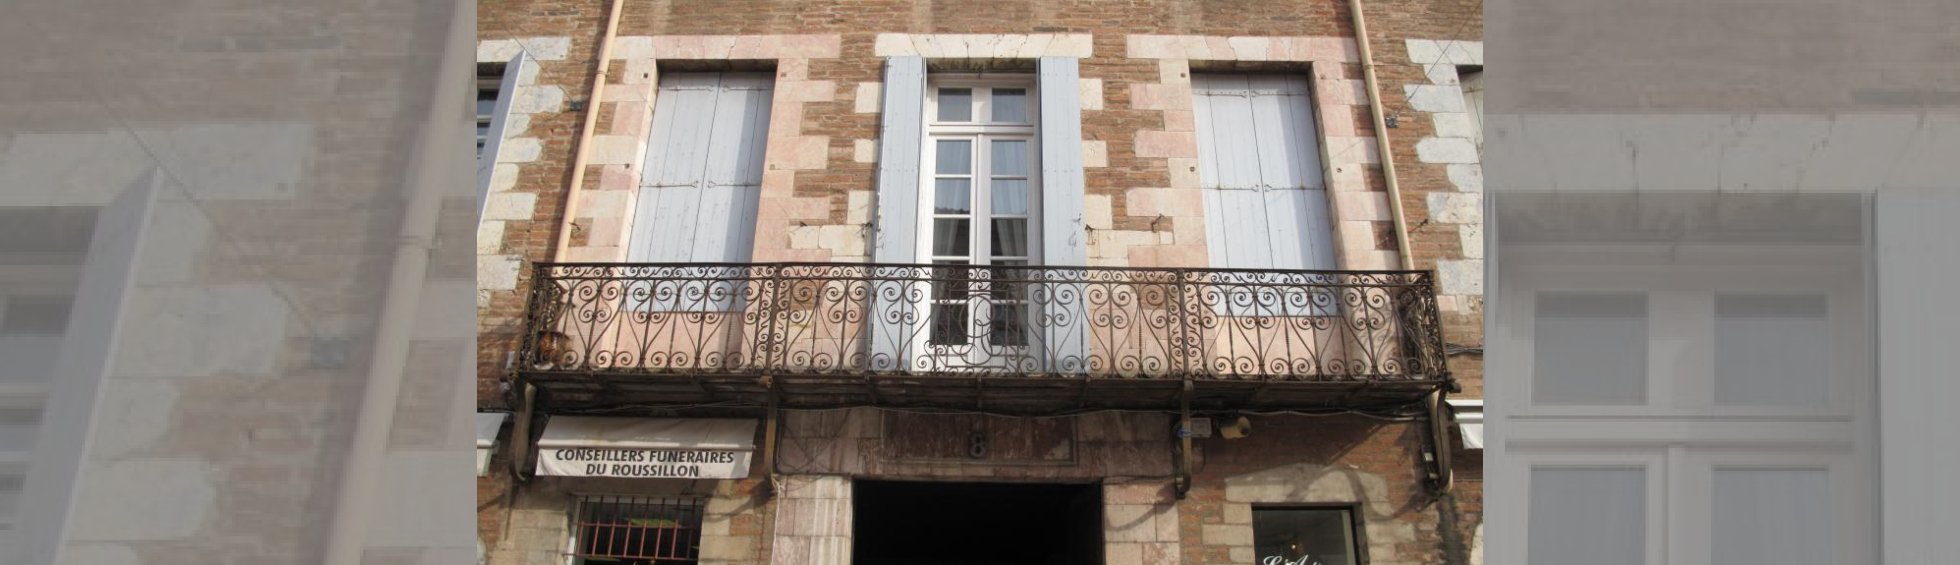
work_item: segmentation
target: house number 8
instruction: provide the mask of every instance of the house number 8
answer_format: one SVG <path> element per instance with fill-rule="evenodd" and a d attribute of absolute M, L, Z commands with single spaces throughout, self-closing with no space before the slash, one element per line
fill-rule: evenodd
<path fill-rule="evenodd" d="M 985 458 L 988 453 L 988 443 L 987 436 L 983 433 L 976 432 L 969 435 L 968 454 L 970 458 Z"/>

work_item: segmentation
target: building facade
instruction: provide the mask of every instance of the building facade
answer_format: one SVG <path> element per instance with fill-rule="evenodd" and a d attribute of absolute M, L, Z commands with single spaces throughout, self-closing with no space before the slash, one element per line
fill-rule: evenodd
<path fill-rule="evenodd" d="M 1482 321 L 1481 4 L 1473 2 L 1356 3 L 1336 1 L 1231 3 L 651 2 L 486 3 L 479 7 L 478 536 L 487 563 L 1479 563 Z"/>

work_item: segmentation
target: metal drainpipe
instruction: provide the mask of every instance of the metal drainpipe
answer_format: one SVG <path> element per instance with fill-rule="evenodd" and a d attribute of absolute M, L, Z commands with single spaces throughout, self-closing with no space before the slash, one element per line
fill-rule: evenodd
<path fill-rule="evenodd" d="M 329 565 L 358 565 L 362 562 L 386 456 L 386 449 L 399 399 L 409 343 L 413 333 L 444 190 L 464 181 L 454 173 L 463 170 L 460 152 L 450 150 L 448 128 L 460 128 L 459 113 L 434 110 L 423 126 L 407 186 L 408 193 L 391 271 L 368 368 L 369 373 L 358 408 L 349 453 L 342 469 L 322 563 Z M 432 108 L 447 109 L 465 99 L 469 64 L 464 58 L 446 57 L 436 80 Z M 447 47 L 452 53 L 469 52 L 475 33 L 473 11 L 458 8 L 452 14 Z"/>
<path fill-rule="evenodd" d="M 1394 226 L 1401 270 L 1413 270 L 1414 266 L 1393 156 L 1385 122 L 1384 107 L 1377 79 L 1361 0 L 1349 0 L 1360 58 L 1367 90 L 1370 98 L 1370 110 L 1385 178 L 1389 204 Z"/>
<path fill-rule="evenodd" d="M 611 46 L 618 30 L 618 24 L 625 0 L 614 0 L 611 5 L 604 33 L 598 45 L 596 71 L 585 108 L 581 132 L 576 141 L 576 148 L 571 166 L 572 172 L 561 220 L 562 224 L 553 256 L 555 261 L 565 261 L 577 212 L 588 157 L 589 143 L 594 133 L 596 125 L 598 107 L 603 98 L 610 61 Z"/>

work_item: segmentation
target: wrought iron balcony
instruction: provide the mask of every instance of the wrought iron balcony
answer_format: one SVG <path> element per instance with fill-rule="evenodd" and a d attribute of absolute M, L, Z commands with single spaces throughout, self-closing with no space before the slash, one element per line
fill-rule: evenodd
<path fill-rule="evenodd" d="M 562 405 L 583 405 L 754 401 L 771 394 L 790 404 L 976 405 L 1011 410 L 1052 410 L 1068 406 L 1160 406 L 1188 395 L 1201 406 L 1223 408 L 1349 406 L 1407 402 L 1449 384 L 1432 279 L 1427 271 L 1292 271 L 937 265 L 821 264 L 539 264 L 518 371 Z"/>

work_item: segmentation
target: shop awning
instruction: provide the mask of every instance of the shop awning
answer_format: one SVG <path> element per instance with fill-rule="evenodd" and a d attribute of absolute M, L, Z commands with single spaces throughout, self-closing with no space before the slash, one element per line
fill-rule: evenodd
<path fill-rule="evenodd" d="M 1469 449 L 1483 449 L 1484 445 L 1483 401 L 1479 399 L 1469 400 L 1459 400 L 1453 399 L 1448 401 L 1454 413 L 1464 446 Z"/>
<path fill-rule="evenodd" d="M 509 416 L 505 413 L 478 413 L 476 425 L 476 467 L 477 477 L 487 476 L 489 462 L 500 429 Z"/>
<path fill-rule="evenodd" d="M 538 443 L 539 459 L 537 471 L 539 475 L 650 478 L 742 478 L 747 476 L 758 422 L 750 419 L 620 418 L 561 416 L 549 420 Z"/>

